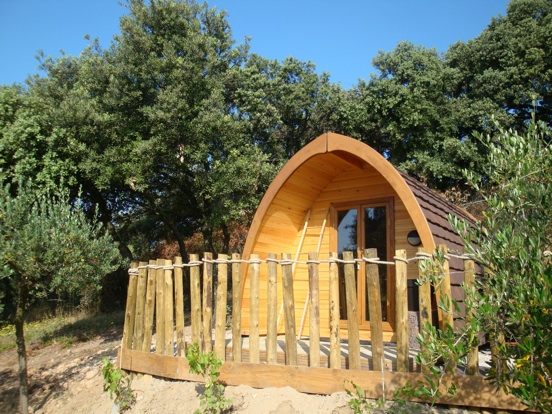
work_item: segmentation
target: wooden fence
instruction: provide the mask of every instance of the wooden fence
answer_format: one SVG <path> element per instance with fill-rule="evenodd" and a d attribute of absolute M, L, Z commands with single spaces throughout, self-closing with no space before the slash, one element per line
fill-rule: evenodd
<path fill-rule="evenodd" d="M 122 345 L 118 356 L 121 369 L 173 379 L 202 381 L 201 377 L 189 373 L 185 352 L 190 343 L 198 343 L 204 352 L 213 352 L 224 361 L 219 379 L 229 385 L 249 385 L 257 388 L 290 386 L 301 392 L 327 394 L 344 390 L 346 379 L 365 389 L 367 397 L 392 399 L 394 391 L 408 382 L 415 384 L 425 378 L 412 363 L 408 341 L 407 264 L 405 250 L 397 250 L 394 263 L 386 263 L 395 267 L 396 363 L 391 371 L 385 361 L 381 314 L 381 302 L 377 254 L 373 249 L 364 251 L 362 258 L 355 260 L 351 252 L 344 252 L 342 261 L 333 253 L 328 259 L 320 260 L 315 253 L 310 253 L 307 261 L 309 277 L 309 328 L 307 355 L 298 355 L 292 264 L 291 255 L 283 254 L 279 260 L 271 253 L 265 261 L 254 255 L 243 261 L 239 255 L 219 255 L 215 260 L 209 252 L 200 260 L 199 255 L 191 255 L 188 264 L 179 259 L 133 263 L 129 272 L 129 283 Z M 454 382 L 459 389 L 454 398 L 440 399 L 441 403 L 475 407 L 523 410 L 524 406 L 514 397 L 506 395 L 479 376 L 477 349 L 472 349 L 468 358 L 467 375 L 446 376 L 444 384 Z M 359 334 L 355 270 L 358 260 L 364 261 L 369 302 L 371 340 L 370 345 L 371 357 L 364 357 Z M 329 352 L 321 352 L 319 291 L 320 285 L 318 274 L 321 266 L 329 266 L 329 303 L 330 321 Z M 250 285 L 250 322 L 248 337 L 242 337 L 241 320 L 242 266 L 249 266 L 248 278 Z M 340 333 L 338 265 L 340 261 L 344 267 L 347 308 L 347 328 L 346 353 Z M 260 266 L 268 266 L 266 309 L 267 321 L 266 338 L 262 339 L 259 331 L 260 285 Z M 420 326 L 431 321 L 431 287 L 426 283 L 419 287 Z M 445 277 L 435 295 L 451 297 L 448 267 L 445 260 Z M 472 260 L 464 260 L 465 283 L 474 283 L 474 266 Z M 282 307 L 286 336 L 278 335 L 278 310 Z M 438 316 L 442 323 L 454 324 L 451 313 L 443 312 Z M 281 289 L 282 303 L 278 303 L 278 289 Z M 228 327 L 228 311 L 231 307 L 231 322 Z M 228 297 L 229 289 L 233 294 L 230 302 Z M 231 277 L 231 290 L 228 285 L 229 273 Z M 189 282 L 189 290 L 183 285 Z"/>

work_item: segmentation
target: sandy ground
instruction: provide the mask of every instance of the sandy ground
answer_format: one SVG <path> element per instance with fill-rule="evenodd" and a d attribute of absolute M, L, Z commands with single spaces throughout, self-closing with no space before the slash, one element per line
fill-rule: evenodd
<path fill-rule="evenodd" d="M 112 332 L 104 337 L 81 343 L 65 348 L 58 344 L 28 350 L 28 369 L 31 393 L 30 400 L 31 412 L 44 414 L 113 413 L 113 403 L 102 388 L 104 383 L 101 372 L 101 357 L 106 356 L 115 361 L 117 348 L 120 344 L 120 332 Z M 308 414 L 312 413 L 347 414 L 354 412 L 347 406 L 348 398 L 344 392 L 327 395 L 312 395 L 300 393 L 290 387 L 280 388 L 256 389 L 246 386 L 226 388 L 226 396 L 232 400 L 234 406 L 230 412 L 248 414 Z M 154 413 L 191 413 L 199 407 L 199 395 L 203 385 L 191 382 L 165 380 L 146 375 L 133 376 L 132 387 L 136 397 L 136 402 L 133 408 L 126 412 L 131 414 Z M 0 413 L 18 413 L 17 363 L 15 349 L 0 353 Z M 463 409 L 431 409 L 419 407 L 415 412 L 458 414 L 471 412 Z"/>
<path fill-rule="evenodd" d="M 29 372 L 31 391 L 30 402 L 31 412 L 39 414 L 113 413 L 113 404 L 108 393 L 103 392 L 103 380 L 101 372 L 101 357 L 106 356 L 115 361 L 117 347 L 121 344 L 117 334 L 63 348 L 58 343 L 39 349 L 29 349 Z M 256 389 L 247 386 L 227 387 L 226 396 L 233 401 L 233 412 L 246 414 L 281 413 L 352 413 L 347 404 L 348 399 L 345 393 L 338 393 L 328 396 L 302 394 L 289 387 L 284 388 Z M 194 382 L 164 380 L 147 375 L 134 375 L 132 383 L 132 388 L 136 397 L 136 403 L 128 413 L 191 413 L 199 407 L 199 394 L 202 390 L 202 385 Z M 0 413 L 17 413 L 18 398 L 17 379 L 17 363 L 15 349 L 0 354 Z"/>

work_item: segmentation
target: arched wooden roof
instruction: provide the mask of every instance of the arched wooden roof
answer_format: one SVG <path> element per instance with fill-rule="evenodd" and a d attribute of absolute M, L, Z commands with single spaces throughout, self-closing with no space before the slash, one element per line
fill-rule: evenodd
<path fill-rule="evenodd" d="M 402 201 L 414 223 L 422 241 L 423 246 L 431 251 L 439 244 L 444 243 L 461 251 L 462 243 L 458 236 L 451 229 L 446 217 L 450 213 L 471 220 L 469 214 L 446 200 L 423 185 L 397 169 L 381 155 L 369 146 L 355 139 L 334 133 L 326 133 L 317 138 L 307 145 L 292 157 L 285 165 L 269 187 L 259 206 L 252 222 L 244 249 L 244 258 L 251 254 L 260 231 L 265 213 L 277 197 L 282 197 L 281 190 L 284 185 L 292 175 L 317 157 L 323 159 L 329 154 L 340 158 L 350 163 L 359 165 L 368 164 L 384 177 Z"/>

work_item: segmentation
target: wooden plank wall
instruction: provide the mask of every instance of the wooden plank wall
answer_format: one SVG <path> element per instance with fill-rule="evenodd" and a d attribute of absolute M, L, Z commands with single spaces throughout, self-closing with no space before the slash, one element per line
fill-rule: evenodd
<path fill-rule="evenodd" d="M 397 276 L 396 292 L 403 311 L 396 309 L 399 343 L 397 347 L 397 369 L 402 376 L 388 376 L 389 365 L 384 362 L 383 332 L 380 321 L 371 321 L 372 349 L 375 360 L 365 364 L 360 361 L 361 348 L 354 317 L 349 324 L 348 354 L 343 362 L 339 332 L 339 293 L 336 287 L 336 261 L 320 261 L 315 253 L 310 254 L 308 266 L 311 277 L 309 308 L 309 354 L 301 358 L 297 354 L 296 318 L 293 314 L 295 286 L 291 273 L 292 261 L 289 254 L 282 255 L 278 265 L 275 253 L 270 255 L 271 260 L 266 263 L 253 255 L 247 264 L 234 254 L 230 262 L 225 254 L 215 260 L 207 253 L 201 262 L 197 255 L 190 255 L 191 262 L 183 265 L 181 259 L 134 263 L 130 273 L 122 346 L 120 353 L 120 366 L 124 369 L 177 379 L 200 380 L 197 376 L 189 375 L 184 354 L 191 341 L 199 343 L 204 352 L 214 351 L 218 357 L 226 361 L 223 366 L 221 378 L 229 384 L 244 384 L 258 387 L 291 385 L 304 392 L 323 393 L 342 390 L 344 379 L 351 379 L 369 391 L 368 395 L 376 398 L 383 375 L 390 380 L 389 389 L 398 386 L 396 379 L 415 381 L 419 376 L 408 362 L 410 355 L 404 339 L 408 336 L 408 324 L 404 323 L 404 305 L 406 298 L 407 259 L 404 251 L 397 251 L 395 265 Z M 231 271 L 232 290 L 241 291 L 240 269 L 242 265 L 252 266 L 252 275 L 258 274 L 259 267 L 268 266 L 270 275 L 267 288 L 270 293 L 267 315 L 270 319 L 266 351 L 259 351 L 259 334 L 249 338 L 248 348 L 241 346 L 244 339 L 240 334 L 239 308 L 231 313 L 235 316 L 231 329 L 226 326 L 228 298 L 228 272 Z M 462 400 L 458 399 L 458 404 L 497 408 L 522 409 L 518 401 L 499 392 L 487 393 L 484 381 L 458 377 L 454 381 L 468 390 L 479 389 L 478 396 Z M 329 300 L 332 305 L 332 334 L 329 344 L 329 358 L 320 352 L 320 310 L 319 293 L 322 283 L 318 276 L 322 267 L 328 268 L 331 276 L 328 282 Z M 285 298 L 284 321 L 286 328 L 284 359 L 280 359 L 276 347 L 276 331 L 277 293 L 281 289 Z M 354 314 L 356 297 L 354 275 L 355 262 L 352 253 L 344 254 L 345 276 L 349 316 Z M 370 314 L 378 316 L 378 265 L 368 262 L 365 275 L 370 282 L 367 287 L 374 309 Z M 475 378 L 479 378 L 475 347 L 470 353 L 468 372 Z M 427 298 L 421 294 L 420 308 L 425 320 L 432 321 L 426 310 Z M 367 250 L 362 253 L 367 260 L 376 256 L 376 252 Z M 279 285 L 276 278 L 279 266 L 282 270 L 283 284 Z M 257 290 L 258 279 L 255 275 L 250 281 L 253 291 Z M 189 281 L 190 295 L 184 295 L 184 280 Z M 291 377 L 302 380 L 296 384 L 282 381 Z M 474 283 L 471 272 L 467 278 L 468 284 Z M 225 338 L 232 334 L 232 342 L 228 345 Z M 466 268 L 473 269 L 473 262 L 468 261 Z M 234 299 L 234 307 L 240 306 L 239 299 Z M 251 307 L 259 314 L 258 304 Z M 203 283 L 199 282 L 202 267 Z M 190 314 L 186 316 L 184 309 L 190 309 Z M 212 289 L 215 280 L 217 289 Z"/>
<path fill-rule="evenodd" d="M 407 235 L 415 226 L 403 203 L 383 176 L 372 167 L 353 165 L 332 154 L 310 160 L 283 185 L 265 214 L 262 229 L 252 249 L 264 261 L 270 252 L 291 253 L 294 260 L 296 251 L 300 251 L 298 260 L 306 261 L 310 252 L 316 252 L 321 257 L 328 257 L 336 242 L 335 230 L 328 214 L 332 205 L 362 200 L 394 198 L 393 208 L 395 249 L 405 249 L 408 257 L 413 257 L 416 253 L 416 248 L 407 243 Z M 295 267 L 293 274 L 295 293 L 295 314 L 297 326 L 301 328 L 304 312 L 309 310 L 305 304 L 308 300 L 309 284 L 308 265 L 299 264 Z M 323 336 L 329 336 L 330 329 L 329 272 L 327 267 L 321 267 L 319 271 L 320 285 L 320 323 Z M 243 300 L 242 329 L 245 334 L 249 334 L 249 301 L 250 297 L 249 284 L 243 286 Z M 262 267 L 259 274 L 260 286 L 259 297 L 261 309 L 265 309 L 267 295 L 266 284 L 268 276 L 267 267 Z M 417 264 L 412 262 L 407 264 L 408 279 L 417 279 Z M 266 334 L 266 315 L 260 314 L 259 331 Z M 369 330 L 360 330 L 360 339 L 369 340 Z M 282 315 L 279 311 L 279 329 L 283 332 Z M 325 218 L 328 218 L 321 237 L 320 232 Z M 281 310 L 282 297 L 279 292 L 278 301 Z M 347 329 L 341 331 L 342 338 L 346 338 Z M 386 341 L 391 340 L 391 332 L 386 334 Z M 249 279 L 249 274 L 245 268 L 244 278 Z M 282 277 L 278 274 L 278 284 Z M 305 221 L 307 226 L 304 232 Z"/>

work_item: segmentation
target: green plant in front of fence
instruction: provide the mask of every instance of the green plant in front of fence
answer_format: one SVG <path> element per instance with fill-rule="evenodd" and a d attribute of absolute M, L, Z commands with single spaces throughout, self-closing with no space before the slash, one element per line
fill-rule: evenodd
<path fill-rule="evenodd" d="M 117 406 L 119 412 L 123 412 L 131 408 L 135 401 L 135 397 L 131 388 L 131 378 L 119 368 L 115 368 L 111 361 L 106 357 L 102 357 L 102 371 L 104 382 L 103 391 L 105 392 L 109 391 L 110 397 Z"/>
<path fill-rule="evenodd" d="M 424 346 L 415 359 L 418 366 L 422 367 L 423 379 L 414 384 L 409 381 L 397 390 L 394 396 L 395 401 L 416 399 L 424 401 L 433 406 L 437 401 L 447 397 L 451 398 L 456 394 L 457 386 L 447 378 L 447 374 L 455 374 L 457 364 L 465 364 L 467 349 L 464 335 L 455 333 L 452 329 L 438 329 L 428 323 L 417 336 L 417 341 Z"/>
<path fill-rule="evenodd" d="M 522 403 L 541 412 L 552 413 L 552 252 L 552 152 L 549 129 L 533 121 L 523 135 L 497 127 L 498 133 L 495 137 L 480 138 L 489 151 L 489 170 L 485 178 L 468 176 L 468 180 L 481 195 L 487 207 L 482 220 L 473 226 L 454 217 L 448 218 L 452 226 L 464 240 L 464 250 L 484 269 L 484 275 L 476 281 L 475 286 L 464 286 L 465 325 L 454 329 L 448 324 L 441 330 L 427 324 L 417 338 L 423 348 L 417 359 L 424 373 L 424 381 L 402 387 L 400 392 L 407 397 L 423 398 L 430 402 L 456 391 L 453 383 L 443 383 L 446 373 L 455 374 L 458 365 L 466 365 L 466 353 L 478 343 L 478 332 L 488 333 L 493 356 L 486 378 L 520 399 Z M 436 251 L 432 260 L 424 261 L 423 282 L 430 282 L 437 291 L 443 278 L 442 253 Z M 443 313 L 459 312 L 457 303 L 446 296 L 441 295 L 438 305 Z"/>
<path fill-rule="evenodd" d="M 205 391 L 200 397 L 200 404 L 201 410 L 196 410 L 195 413 L 214 414 L 220 414 L 232 407 L 232 401 L 224 396 L 225 384 L 219 381 L 220 369 L 223 361 L 216 357 L 213 352 L 205 353 L 201 352 L 198 343 L 193 343 L 186 351 L 186 355 L 190 368 L 191 373 L 203 376 L 205 383 Z"/>
<path fill-rule="evenodd" d="M 405 414 L 419 412 L 422 410 L 422 405 L 411 403 L 402 395 L 395 393 L 392 401 L 386 401 L 385 396 L 383 396 L 375 400 L 372 400 L 367 398 L 363 389 L 351 381 L 345 381 L 345 389 L 348 396 L 349 397 L 348 406 L 353 410 L 354 414 L 372 413 L 379 414 L 385 414 L 389 413 L 400 414 Z"/>
<path fill-rule="evenodd" d="M 489 166 L 488 175 L 482 178 L 468 176 L 469 182 L 480 192 L 487 207 L 484 217 L 474 228 L 452 217 L 451 223 L 464 240 L 465 248 L 483 268 L 485 273 L 469 296 L 475 319 L 479 320 L 483 332 L 488 332 L 494 357 L 487 378 L 518 398 L 529 407 L 543 412 L 552 413 L 552 252 L 552 155 L 550 128 L 533 120 L 523 133 L 503 129 L 497 125 L 498 134 L 492 137 L 479 137 L 489 152 Z"/>
<path fill-rule="evenodd" d="M 384 396 L 374 401 L 366 398 L 364 390 L 353 382 L 351 381 L 345 381 L 345 389 L 348 396 L 349 397 L 348 406 L 353 410 L 354 414 L 370 413 L 377 412 L 381 412 L 385 405 L 385 401 Z M 351 388 L 347 387 L 347 382 L 349 382 Z"/>
<path fill-rule="evenodd" d="M 446 376 L 456 374 L 458 365 L 466 365 L 468 352 L 473 346 L 477 346 L 479 327 L 479 320 L 471 318 L 463 318 L 465 322 L 462 327 L 453 327 L 448 323 L 442 328 L 437 328 L 428 322 L 420 331 L 416 338 L 420 346 L 420 351 L 416 357 L 416 364 L 422 368 L 423 380 L 413 384 L 409 382 L 398 389 L 395 395 L 396 399 L 409 399 L 416 398 L 427 402 L 432 406 L 440 399 L 455 396 L 458 387 Z M 431 258 L 420 263 L 420 277 L 417 282 L 421 285 L 427 283 L 434 287 L 434 292 L 438 292 L 445 277 L 445 253 L 437 248 Z M 446 295 L 439 295 L 438 305 L 443 315 L 451 315 L 460 319 L 460 308 L 457 301 Z M 469 309 L 471 303 L 468 297 L 474 287 L 463 285 L 466 298 L 465 303 Z"/>
<path fill-rule="evenodd" d="M 409 382 L 404 386 L 400 387 L 396 393 L 395 398 L 400 399 L 411 399 L 415 398 L 426 402 L 432 406 L 440 399 L 447 397 L 453 397 L 457 390 L 456 384 L 446 380 L 446 374 L 455 374 L 457 363 L 465 359 L 466 352 L 465 343 L 461 340 L 462 336 L 456 335 L 452 329 L 437 329 L 429 323 L 422 330 L 417 338 L 418 342 L 423 344 L 423 348 L 416 358 L 416 363 L 422 367 L 424 380 L 413 384 Z M 450 363 L 444 363 L 446 357 Z"/>

